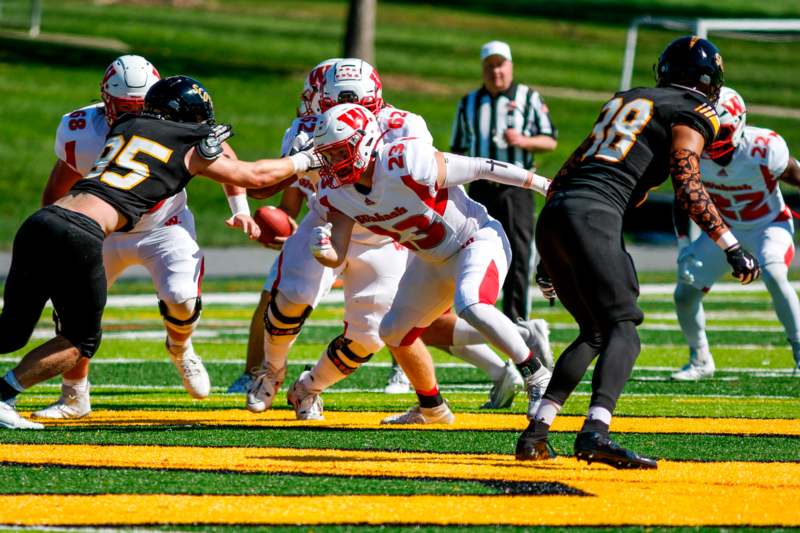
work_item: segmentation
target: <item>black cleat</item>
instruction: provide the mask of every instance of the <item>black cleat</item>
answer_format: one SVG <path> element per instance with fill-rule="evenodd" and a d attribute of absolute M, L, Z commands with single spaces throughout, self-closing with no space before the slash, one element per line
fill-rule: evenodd
<path fill-rule="evenodd" d="M 517 443 L 515 455 L 517 460 L 524 461 L 537 461 L 548 460 L 556 458 L 557 454 L 554 449 L 549 443 L 547 439 L 535 439 L 530 431 L 526 430 L 520 436 Z"/>
<path fill-rule="evenodd" d="M 585 461 L 589 464 L 596 462 L 607 464 L 618 469 L 657 469 L 657 463 L 655 459 L 640 456 L 634 452 L 621 447 L 615 443 L 607 436 L 597 432 L 582 432 L 577 435 L 574 446 L 576 459 Z"/>

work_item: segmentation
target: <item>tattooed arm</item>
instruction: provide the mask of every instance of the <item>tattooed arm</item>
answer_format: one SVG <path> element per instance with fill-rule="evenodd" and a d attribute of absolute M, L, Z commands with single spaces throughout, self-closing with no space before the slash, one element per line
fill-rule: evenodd
<path fill-rule="evenodd" d="M 685 212 L 707 235 L 725 249 L 737 243 L 736 238 L 732 235 L 702 184 L 700 170 L 700 158 L 704 145 L 704 140 L 701 134 L 695 130 L 685 125 L 677 125 L 672 128 L 673 138 L 670 157 L 670 171 L 675 192 L 676 209 Z"/>

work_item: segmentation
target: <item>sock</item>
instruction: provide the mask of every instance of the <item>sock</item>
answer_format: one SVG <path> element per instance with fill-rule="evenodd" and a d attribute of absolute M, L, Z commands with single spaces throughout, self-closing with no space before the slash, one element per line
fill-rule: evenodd
<path fill-rule="evenodd" d="M 455 345 L 448 347 L 448 351 L 456 357 L 484 371 L 489 377 L 491 381 L 496 382 L 502 379 L 506 371 L 504 362 L 487 344 L 475 344 L 473 345 Z"/>
<path fill-rule="evenodd" d="M 416 392 L 419 401 L 420 407 L 429 408 L 437 407 L 445 402 L 444 401 L 437 386 L 429 391 L 421 391 L 417 390 Z"/>
<path fill-rule="evenodd" d="M 541 362 L 529 351 L 527 359 L 515 365 L 524 379 L 533 374 L 537 372 L 542 366 Z"/>
<path fill-rule="evenodd" d="M 457 318 L 454 326 L 453 335 L 453 346 L 463 346 L 480 344 L 484 344 L 486 340 L 480 332 L 472 326 L 465 320 L 461 318 Z"/>
<path fill-rule="evenodd" d="M 534 418 L 535 422 L 540 422 L 544 424 L 549 428 L 552 424 L 562 407 L 560 404 L 548 399 L 543 399 Z"/>
<path fill-rule="evenodd" d="M 191 338 L 189 338 L 184 341 L 176 340 L 167 334 L 167 351 L 178 359 L 188 354 L 194 354 L 193 346 Z"/>
<path fill-rule="evenodd" d="M 590 406 L 586 420 L 584 422 L 581 432 L 598 432 L 604 435 L 608 435 L 612 414 L 608 409 L 598 406 Z"/>
<path fill-rule="evenodd" d="M 88 377 L 84 377 L 79 379 L 74 379 L 62 378 L 62 383 L 64 386 L 71 387 L 77 392 L 81 392 L 83 393 L 87 392 L 89 384 Z"/>
<path fill-rule="evenodd" d="M 346 377 L 334 364 L 324 352 L 313 369 L 302 378 L 301 382 L 309 392 L 316 394 L 320 394 L 325 390 Z"/>
<path fill-rule="evenodd" d="M 2 379 L 0 377 L 0 400 L 9 403 L 15 399 L 17 395 L 25 390 L 17 380 L 12 370 L 9 370 Z"/>

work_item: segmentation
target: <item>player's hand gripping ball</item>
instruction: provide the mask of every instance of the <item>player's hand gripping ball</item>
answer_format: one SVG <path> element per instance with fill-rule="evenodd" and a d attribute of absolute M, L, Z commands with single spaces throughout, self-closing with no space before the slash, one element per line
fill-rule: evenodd
<path fill-rule="evenodd" d="M 253 217 L 261 230 L 261 234 L 258 240 L 265 246 L 272 248 L 280 249 L 287 238 L 293 234 L 296 227 L 296 224 L 287 213 L 280 209 L 272 206 L 265 206 L 256 210 Z"/>

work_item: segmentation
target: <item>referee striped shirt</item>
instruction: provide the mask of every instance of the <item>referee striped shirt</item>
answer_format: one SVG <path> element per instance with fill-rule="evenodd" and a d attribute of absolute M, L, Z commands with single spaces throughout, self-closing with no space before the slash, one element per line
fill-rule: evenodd
<path fill-rule="evenodd" d="M 557 130 L 550 118 L 548 109 L 538 92 L 526 85 L 513 83 L 508 89 L 494 97 L 483 87 L 464 96 L 459 103 L 452 130 L 451 151 L 475 157 L 485 157 L 507 162 L 529 169 L 533 168 L 533 153 L 507 145 L 503 131 L 512 127 L 526 136 L 547 135 L 557 139 Z"/>

